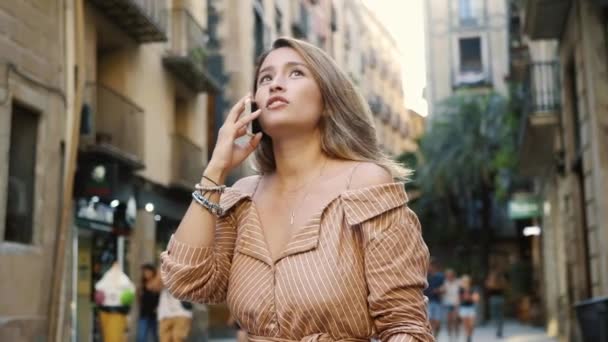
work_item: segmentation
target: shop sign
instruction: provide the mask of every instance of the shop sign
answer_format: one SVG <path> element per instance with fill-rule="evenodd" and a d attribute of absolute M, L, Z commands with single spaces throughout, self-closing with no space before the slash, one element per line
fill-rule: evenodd
<path fill-rule="evenodd" d="M 79 227 L 105 231 L 111 232 L 114 220 L 114 208 L 101 202 L 97 198 L 93 197 L 89 199 L 82 198 L 77 201 L 76 208 L 76 223 Z"/>
<path fill-rule="evenodd" d="M 510 219 L 518 220 L 519 219 L 529 219 L 539 217 L 542 215 L 542 210 L 540 201 L 535 197 L 529 196 L 531 197 L 516 197 L 509 201 L 508 206 L 508 215 Z"/>

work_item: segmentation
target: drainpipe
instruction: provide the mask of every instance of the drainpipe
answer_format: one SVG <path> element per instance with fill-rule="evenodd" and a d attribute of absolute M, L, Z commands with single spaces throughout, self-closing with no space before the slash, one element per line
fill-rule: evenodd
<path fill-rule="evenodd" d="M 66 136 L 63 182 L 64 186 L 62 190 L 61 216 L 56 239 L 53 272 L 51 278 L 50 304 L 48 314 L 48 332 L 49 340 L 59 342 L 63 340 L 63 307 L 62 298 L 66 251 L 68 245 L 66 241 L 70 234 L 72 219 L 72 198 L 80 129 L 80 117 L 86 73 L 85 72 L 84 53 L 85 45 L 84 36 L 85 32 L 84 21 L 84 5 L 83 0 L 69 0 L 65 3 L 66 37 L 74 37 L 74 65 L 67 65 L 68 70 L 73 67 L 74 73 L 73 77 L 74 87 L 67 90 L 69 95 L 74 89 L 72 107 L 68 107 L 66 133 L 70 132 Z M 66 16 L 73 14 L 73 28 L 66 24 L 71 21 Z M 71 80 L 66 80 L 67 85 L 73 84 Z M 73 13 L 69 11 L 71 2 Z M 70 51 L 66 49 L 65 58 Z M 73 75 L 69 70 L 66 75 Z M 66 47 L 70 43 L 66 41 Z"/>

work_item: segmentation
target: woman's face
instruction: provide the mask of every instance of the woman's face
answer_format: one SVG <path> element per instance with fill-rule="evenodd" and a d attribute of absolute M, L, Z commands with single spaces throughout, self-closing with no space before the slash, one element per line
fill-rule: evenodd
<path fill-rule="evenodd" d="M 149 279 L 153 278 L 155 272 L 149 269 L 145 268 L 144 270 L 143 268 L 143 277 L 145 280 L 149 280 Z"/>
<path fill-rule="evenodd" d="M 262 112 L 259 120 L 265 133 L 274 138 L 284 135 L 292 135 L 307 130 L 314 130 L 317 126 L 323 110 L 323 102 L 320 90 L 309 68 L 305 63 L 303 59 L 293 48 L 284 47 L 272 51 L 264 60 L 257 78 L 257 89 L 254 100 Z"/>

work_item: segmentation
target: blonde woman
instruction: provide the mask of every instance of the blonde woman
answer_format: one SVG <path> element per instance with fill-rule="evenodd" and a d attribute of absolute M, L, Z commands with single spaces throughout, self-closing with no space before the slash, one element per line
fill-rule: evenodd
<path fill-rule="evenodd" d="M 193 193 L 194 199 L 162 257 L 162 276 L 170 291 L 181 300 L 210 303 L 227 301 L 230 310 L 251 341 L 361 341 L 377 338 L 383 341 L 433 341 L 422 292 L 426 284 L 426 273 L 429 256 L 416 215 L 406 206 L 407 198 L 403 184 L 393 180 L 405 178 L 409 172 L 386 157 L 378 147 L 369 108 L 350 80 L 323 51 L 305 42 L 282 37 L 274 42 L 271 50 L 262 56 L 256 70 L 253 97 L 245 96 L 232 108 L 219 132 L 216 147 L 200 182 Z M 259 175 L 242 178 L 229 189 L 223 186 L 226 175 L 253 152 Z M 234 140 L 247 134 L 247 127 L 254 119 L 261 130 L 243 147 Z M 261 108 L 250 115 L 241 115 L 250 99 Z"/>
<path fill-rule="evenodd" d="M 464 328 L 467 340 L 467 342 L 472 342 L 472 338 L 475 326 L 476 310 L 476 305 L 479 301 L 479 293 L 473 288 L 471 279 L 469 275 L 462 275 L 460 283 L 460 298 L 459 315 L 463 323 Z"/>

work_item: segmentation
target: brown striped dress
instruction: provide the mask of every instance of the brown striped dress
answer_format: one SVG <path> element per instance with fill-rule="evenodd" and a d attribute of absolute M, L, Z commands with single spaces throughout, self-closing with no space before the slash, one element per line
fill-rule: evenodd
<path fill-rule="evenodd" d="M 296 231 L 277 261 L 273 262 L 266 244 L 258 213 L 250 193 L 230 187 L 222 196 L 220 203 L 227 213 L 217 221 L 214 247 L 197 247 L 172 238 L 162 256 L 162 277 L 170 292 L 180 299 L 204 303 L 216 303 L 225 301 L 243 329 L 248 332 L 250 341 L 364 341 L 375 338 L 385 341 L 434 341 L 427 318 L 425 298 L 422 291 L 426 285 L 426 276 L 429 253 L 421 235 L 420 224 L 415 214 L 406 206 L 407 197 L 402 183 L 390 183 L 363 188 L 346 190 L 329 202 L 303 226 Z"/>

